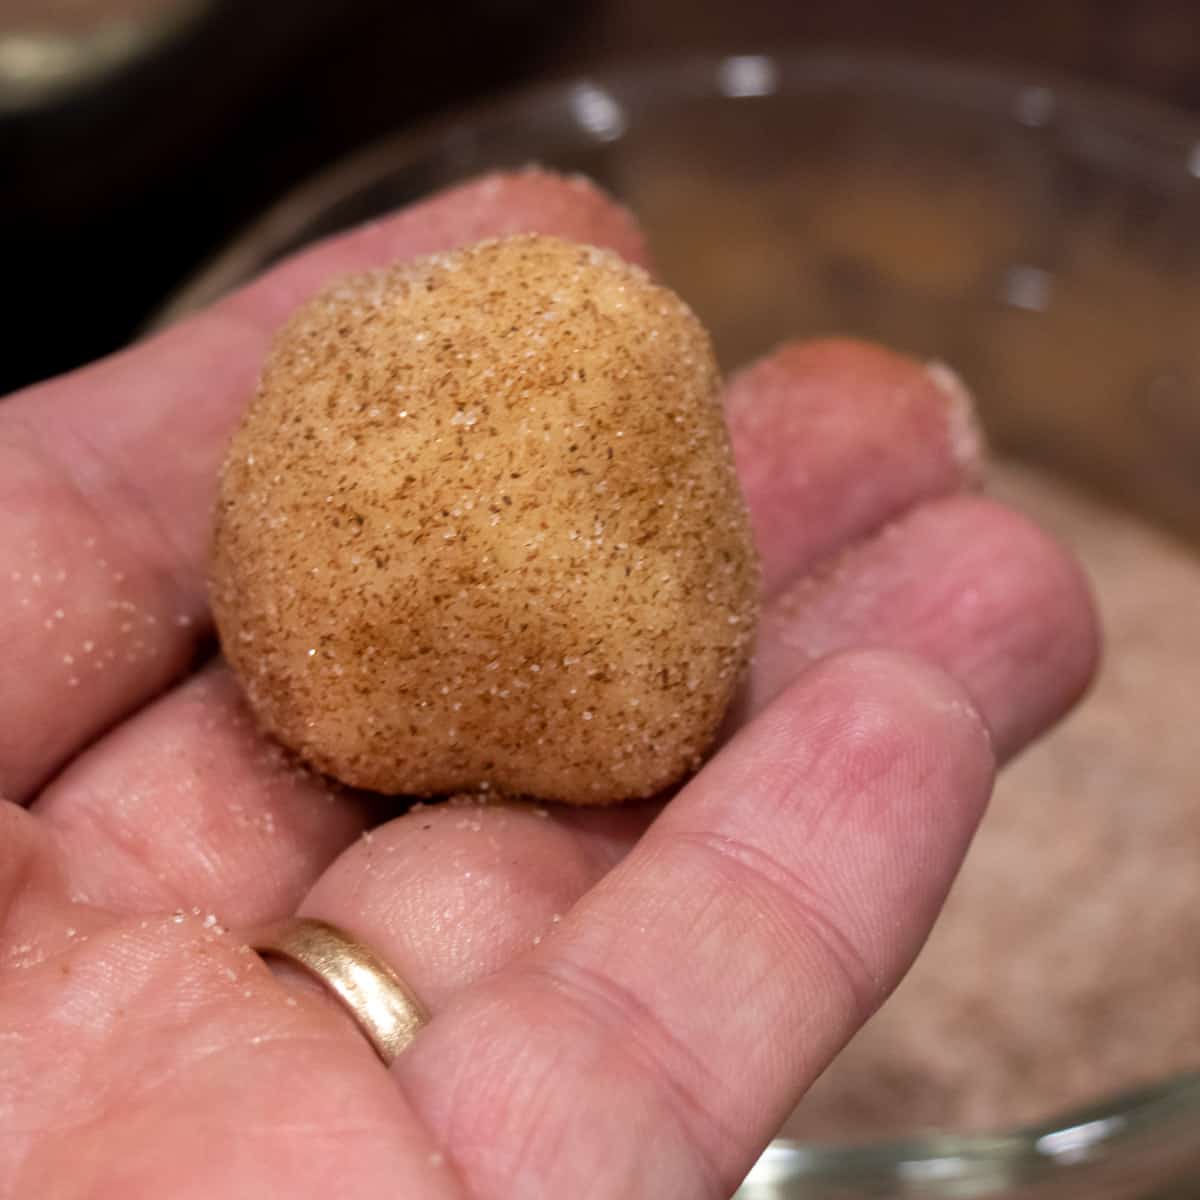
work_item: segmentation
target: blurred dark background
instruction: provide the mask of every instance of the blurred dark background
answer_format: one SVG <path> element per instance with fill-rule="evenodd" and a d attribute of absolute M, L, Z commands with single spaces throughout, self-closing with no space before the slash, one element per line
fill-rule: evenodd
<path fill-rule="evenodd" d="M 442 0 L 429 4 L 388 0 L 0 0 L 0 238 L 9 311 L 0 363 L 0 393 L 90 359 L 126 342 L 165 297 L 280 193 L 328 163 L 380 135 L 509 86 L 581 71 L 603 63 L 692 49 L 738 51 L 831 45 L 932 54 L 1067 75 L 1116 86 L 1200 112 L 1200 6 L 1193 0 L 806 0 Z"/>

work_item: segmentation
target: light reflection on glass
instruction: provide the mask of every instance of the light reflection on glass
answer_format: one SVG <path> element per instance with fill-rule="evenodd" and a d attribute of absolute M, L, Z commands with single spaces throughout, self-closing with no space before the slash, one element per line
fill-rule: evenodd
<path fill-rule="evenodd" d="M 718 85 L 722 93 L 731 98 L 753 97 L 770 95 L 776 90 L 778 73 L 775 62 L 767 56 L 755 55 L 725 57 L 717 68 Z"/>
<path fill-rule="evenodd" d="M 1010 306 L 1033 312 L 1045 312 L 1049 305 L 1052 291 L 1053 278 L 1049 272 L 1037 267 L 1025 264 L 1012 266 L 1006 273 L 1002 288 L 1003 299 Z"/>
<path fill-rule="evenodd" d="M 626 117 L 620 105 L 610 93 L 590 83 L 583 83 L 574 89 L 570 103 L 573 114 L 581 127 L 601 141 L 613 141 L 621 137 L 627 126 Z"/>

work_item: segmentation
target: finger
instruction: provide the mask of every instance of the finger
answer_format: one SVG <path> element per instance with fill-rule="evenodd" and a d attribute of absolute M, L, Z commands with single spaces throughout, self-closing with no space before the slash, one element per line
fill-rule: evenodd
<path fill-rule="evenodd" d="M 873 538 L 856 545 L 780 593 L 762 615 L 755 663 L 743 703 L 750 714 L 759 710 L 794 681 L 809 663 L 844 649 L 878 646 L 915 653 L 941 668 L 966 688 L 990 729 L 1001 761 L 1010 757 L 1064 714 L 1087 688 L 1098 654 L 1098 628 L 1089 589 L 1080 569 L 1063 549 L 1025 518 L 987 499 L 959 496 L 923 504 Z"/>
<path fill-rule="evenodd" d="M 300 908 L 301 914 L 329 920 L 386 951 L 389 960 L 434 1009 L 468 983 L 491 974 L 534 945 L 628 849 L 652 818 L 655 807 L 643 804 L 607 815 L 573 814 L 500 800 L 462 797 L 443 805 L 425 807 L 380 827 L 355 844 L 321 878 Z"/>
<path fill-rule="evenodd" d="M 371 814 L 363 799 L 311 772 L 259 733 L 233 678 L 223 667 L 211 667 L 121 726 L 97 750 L 78 759 L 41 795 L 33 810 L 54 839 L 75 894 L 113 913 L 152 913 L 184 908 L 225 924 L 254 925 L 291 914 L 322 871 L 366 826 Z"/>
<path fill-rule="evenodd" d="M 484 239 L 532 231 L 613 249 L 630 262 L 648 266 L 650 257 L 646 241 L 633 215 L 581 175 L 566 177 L 538 169 L 496 174 L 444 191 L 388 217 L 358 227 L 323 243 L 318 251 L 298 255 L 245 288 L 225 305 L 271 333 L 295 308 L 327 282 L 331 275 L 370 269 L 386 263 L 442 251 Z"/>
<path fill-rule="evenodd" d="M 727 1196 L 808 1084 L 896 983 L 926 935 L 986 803 L 993 771 L 987 733 L 960 688 L 912 659 L 868 654 L 833 660 L 813 669 L 716 758 L 671 804 L 637 847 L 564 918 L 541 944 L 501 973 L 454 998 L 393 1067 L 398 1081 L 475 1194 L 536 1197 L 580 1194 L 604 1179 L 609 1195 L 684 1198 Z"/>
<path fill-rule="evenodd" d="M 969 394 L 947 367 L 929 366 L 864 342 L 837 339 L 789 344 L 731 380 L 726 407 L 739 473 L 761 556 L 766 594 L 848 542 L 863 537 L 923 500 L 957 491 L 977 480 L 984 449 Z"/>
<path fill-rule="evenodd" d="M 176 677 L 188 663 L 206 616 L 204 570 L 218 466 L 229 434 L 250 392 L 272 329 L 286 310 L 329 276 L 495 234 L 533 229 L 608 246 L 636 260 L 645 250 L 629 215 L 587 184 L 534 172 L 485 179 L 442 194 L 396 217 L 312 249 L 219 306 L 103 363 L 10 397 L 0 409 L 0 574 L 8 599 L 0 616 L 0 645 L 7 667 L 0 679 L 0 794 L 23 799 L 80 745 Z"/>

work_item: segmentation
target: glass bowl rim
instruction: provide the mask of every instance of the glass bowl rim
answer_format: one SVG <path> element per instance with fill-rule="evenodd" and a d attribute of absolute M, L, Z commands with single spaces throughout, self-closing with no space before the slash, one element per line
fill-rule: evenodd
<path fill-rule="evenodd" d="M 147 330 L 160 329 L 205 306 L 260 271 L 323 212 L 404 164 L 437 158 L 481 126 L 515 127 L 527 113 L 575 112 L 579 137 L 600 143 L 618 140 L 624 132 L 589 127 L 578 117 L 578 98 L 585 92 L 612 97 L 624 112 L 696 99 L 745 103 L 758 97 L 862 89 L 877 93 L 889 90 L 993 117 L 1007 115 L 1032 129 L 1068 126 L 1089 136 L 1094 156 L 1118 147 L 1135 152 L 1156 171 L 1175 164 L 1179 185 L 1200 188 L 1200 120 L 1163 102 L 1049 72 L 990 67 L 934 57 L 860 51 L 852 48 L 727 54 L 706 52 L 636 60 L 523 87 L 472 103 L 360 148 L 290 189 L 175 292 L 148 322 Z M 845 1179 L 895 1171 L 949 1183 L 1002 1169 L 1024 1171 L 1085 1166 L 1124 1147 L 1170 1120 L 1200 1119 L 1200 1072 L 1184 1072 L 1140 1088 L 1112 1093 L 1036 1122 L 975 1133 L 932 1132 L 859 1143 L 812 1143 L 777 1137 L 748 1178 L 755 1185 L 816 1178 Z M 730 85 L 740 69 L 742 84 Z"/>
<path fill-rule="evenodd" d="M 1055 1169 L 1084 1167 L 1120 1151 L 1169 1122 L 1200 1119 L 1200 1071 L 1176 1074 L 1149 1086 L 1110 1094 L 1036 1122 L 976 1133 L 930 1132 L 857 1144 L 811 1143 L 784 1137 L 776 1138 L 756 1168 L 757 1181 L 784 1182 L 788 1177 L 844 1179 L 856 1174 L 870 1175 L 904 1166 L 915 1179 L 925 1174 L 941 1183 L 960 1181 L 982 1173 L 990 1175 L 999 1169 L 1024 1175 Z M 946 1170 L 921 1170 L 935 1163 L 945 1164 Z M 971 1192 L 984 1197 L 989 1192 Z"/>
<path fill-rule="evenodd" d="M 891 91 L 996 116 L 1007 114 L 1033 128 L 1074 126 L 1102 145 L 1136 151 L 1160 170 L 1171 159 L 1179 166 L 1179 185 L 1200 186 L 1200 119 L 1160 101 L 1114 88 L 1077 81 L 1060 73 L 986 67 L 949 59 L 851 50 L 784 51 L 766 53 L 693 53 L 635 60 L 517 88 L 459 107 L 361 147 L 296 184 L 236 234 L 158 307 L 145 324 L 155 330 L 207 305 L 253 275 L 323 211 L 345 199 L 402 162 L 435 157 L 482 125 L 514 126 L 526 113 L 569 112 L 581 93 L 604 93 L 635 112 L 648 101 L 725 100 L 735 103 L 764 96 L 857 87 Z M 770 74 L 770 91 L 731 90 L 718 84 L 734 64 L 761 64 Z M 624 136 L 587 128 L 576 119 L 579 136 L 601 144 Z M 1021 117 L 1022 97 L 1031 111 Z"/>

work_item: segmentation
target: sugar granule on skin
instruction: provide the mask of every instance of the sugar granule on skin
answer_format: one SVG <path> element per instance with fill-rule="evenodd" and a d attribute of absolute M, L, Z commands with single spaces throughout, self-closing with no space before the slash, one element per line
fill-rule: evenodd
<path fill-rule="evenodd" d="M 263 726 L 311 763 L 353 785 L 388 792 L 443 794 L 483 787 L 550 800 L 595 804 L 649 796 L 669 786 L 700 765 L 750 656 L 758 609 L 758 568 L 718 398 L 719 378 L 707 335 L 683 302 L 614 255 L 550 238 L 521 235 L 341 282 L 300 310 L 280 335 L 223 470 L 212 570 L 212 599 L 222 643 Z"/>

